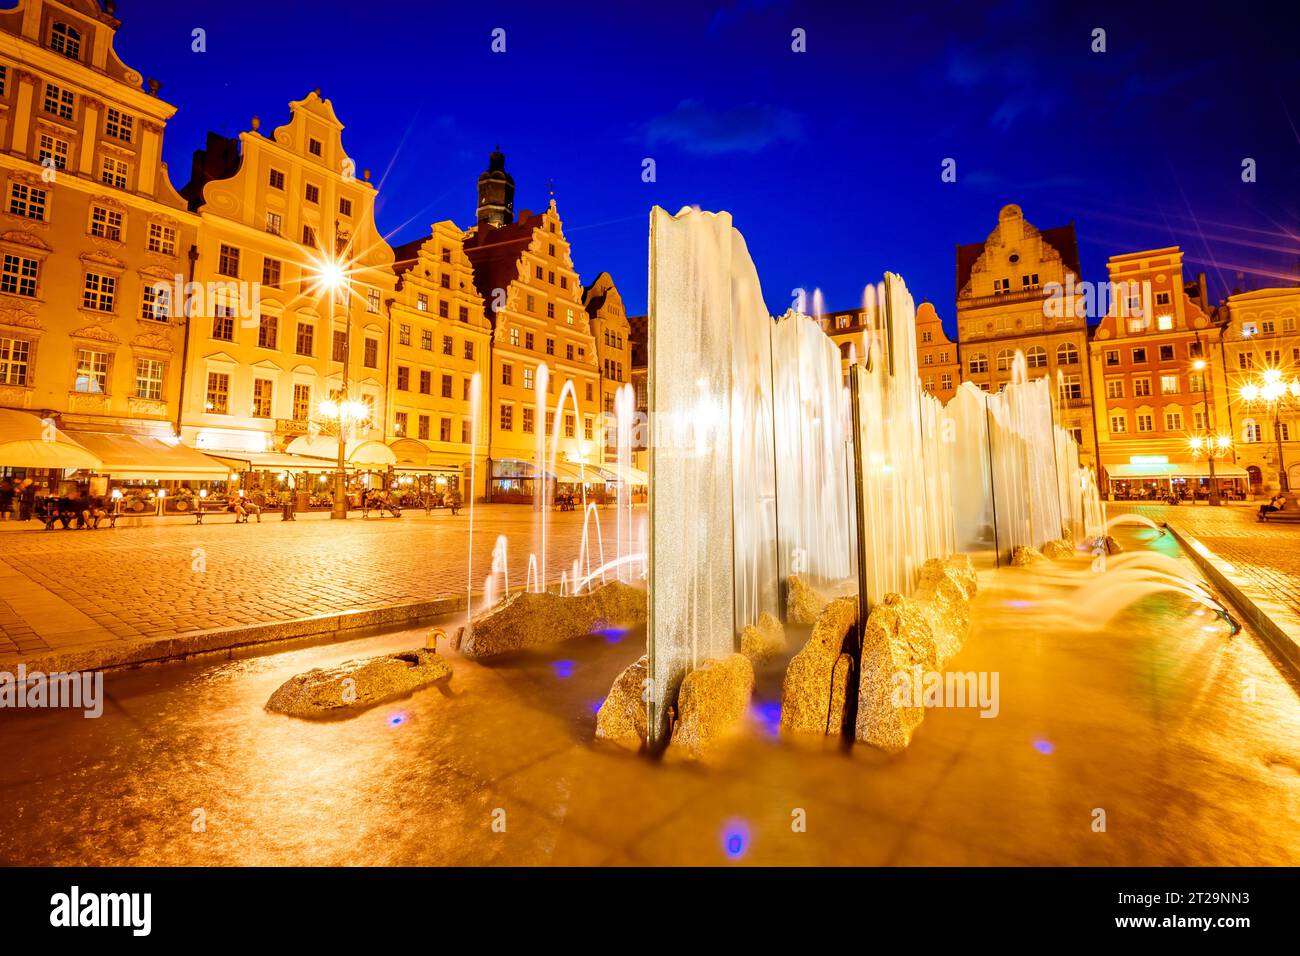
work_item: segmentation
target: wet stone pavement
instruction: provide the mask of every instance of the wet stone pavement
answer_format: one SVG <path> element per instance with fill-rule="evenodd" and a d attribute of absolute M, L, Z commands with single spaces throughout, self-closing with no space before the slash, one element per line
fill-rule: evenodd
<path fill-rule="evenodd" d="M 1149 597 L 1098 632 L 1043 626 L 1045 609 L 1088 575 L 1083 557 L 1074 582 L 1015 568 L 982 574 L 974 630 L 949 669 L 999 673 L 998 716 L 984 719 L 976 709 L 931 709 L 906 753 L 895 757 L 830 740 L 796 741 L 776 735 L 782 660 L 762 669 L 745 731 L 718 764 L 706 767 L 659 762 L 594 745 L 595 711 L 614 677 L 644 650 L 643 634 L 599 635 L 492 663 L 449 656 L 455 673 L 444 683 L 346 720 L 312 724 L 262 710 L 273 689 L 296 672 L 423 643 L 423 631 L 106 674 L 106 714 L 95 721 L 65 712 L 0 712 L 0 862 L 26 864 L 507 864 L 1292 865 L 1300 864 L 1300 706 L 1295 685 L 1249 632 L 1230 638 L 1221 622 L 1174 597 Z M 1121 529 L 1123 543 L 1177 553 L 1177 546 L 1147 530 Z"/>

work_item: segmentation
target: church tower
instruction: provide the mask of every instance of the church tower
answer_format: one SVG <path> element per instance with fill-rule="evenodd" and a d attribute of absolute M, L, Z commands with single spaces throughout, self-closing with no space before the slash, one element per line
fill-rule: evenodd
<path fill-rule="evenodd" d="M 515 185 L 513 178 L 504 168 L 504 156 L 498 147 L 490 154 L 488 168 L 478 177 L 478 201 L 476 221 L 479 226 L 485 225 L 500 226 L 513 222 L 513 208 Z"/>

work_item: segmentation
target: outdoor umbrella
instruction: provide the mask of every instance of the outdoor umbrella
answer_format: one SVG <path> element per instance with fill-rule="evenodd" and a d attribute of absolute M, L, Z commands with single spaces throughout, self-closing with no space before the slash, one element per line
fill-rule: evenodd
<path fill-rule="evenodd" d="M 0 465 L 15 468 L 80 469 L 99 469 L 103 463 L 101 459 L 55 426 L 52 421 L 30 413 L 9 409 L 0 409 Z"/>

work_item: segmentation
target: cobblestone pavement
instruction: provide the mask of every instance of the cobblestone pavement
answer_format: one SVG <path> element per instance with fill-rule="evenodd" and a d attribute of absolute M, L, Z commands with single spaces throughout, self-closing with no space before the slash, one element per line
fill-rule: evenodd
<path fill-rule="evenodd" d="M 438 510 L 429 515 L 407 511 L 400 519 L 352 516 L 345 522 L 330 521 L 327 515 L 302 515 L 292 523 L 281 522 L 278 513 L 238 526 L 228 514 L 211 517 L 201 527 L 185 517 L 135 519 L 135 525 L 94 531 L 43 531 L 36 523 L 0 525 L 0 656 L 83 646 L 106 640 L 165 636 L 196 630 L 283 621 L 351 610 L 366 610 L 466 593 L 469 515 Z M 473 572 L 478 592 L 488 574 L 498 535 L 506 537 L 510 586 L 523 585 L 533 544 L 535 515 L 528 506 L 479 506 L 475 512 Z M 579 556 L 585 519 L 581 512 L 551 513 L 547 577 L 555 581 Z M 616 511 L 603 508 L 587 529 L 591 552 L 613 559 L 616 549 Z M 647 519 L 642 506 L 633 513 L 639 529 Z"/>
<path fill-rule="evenodd" d="M 1235 569 L 1263 590 L 1300 616 L 1300 524 L 1264 523 L 1256 520 L 1257 504 L 1224 506 L 1216 508 L 1207 505 L 1191 506 L 1141 505 L 1113 502 L 1107 504 L 1108 515 L 1126 512 L 1144 515 L 1159 524 L 1167 521 L 1201 541 L 1208 548 L 1232 564 Z"/>

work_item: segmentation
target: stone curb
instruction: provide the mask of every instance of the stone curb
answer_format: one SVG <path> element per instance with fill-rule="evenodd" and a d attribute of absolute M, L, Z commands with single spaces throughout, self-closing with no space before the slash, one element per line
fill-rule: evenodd
<path fill-rule="evenodd" d="M 41 652 L 39 657 L 9 656 L 0 660 L 0 670 L 13 671 L 20 662 L 26 664 L 27 671 L 58 672 L 104 670 L 186 659 L 192 656 L 290 640 L 400 625 L 413 625 L 423 620 L 465 610 L 467 597 L 460 595 L 385 607 L 332 613 L 285 621 L 254 624 L 236 628 L 218 628 L 187 632 L 171 636 L 115 641 L 84 648 Z"/>
<path fill-rule="evenodd" d="M 1249 623 L 1269 640 L 1296 674 L 1300 677 L 1300 619 L 1288 608 L 1271 598 L 1258 586 L 1235 572 L 1231 564 L 1213 552 L 1193 536 L 1181 531 L 1169 522 L 1163 524 L 1208 577 L 1228 598 Z"/>

